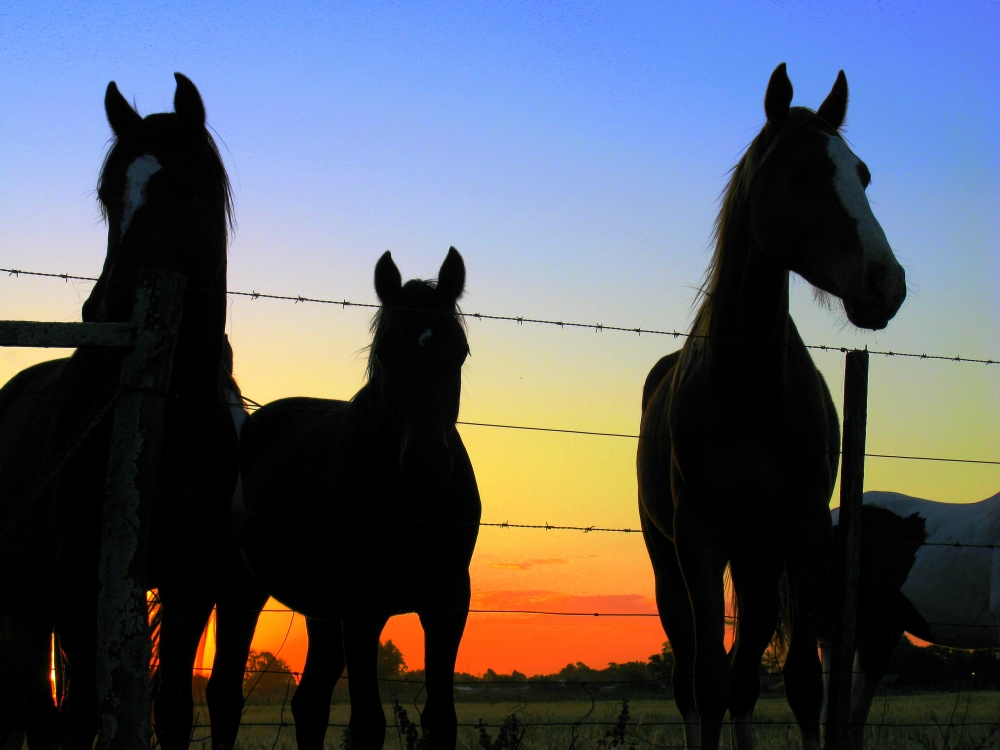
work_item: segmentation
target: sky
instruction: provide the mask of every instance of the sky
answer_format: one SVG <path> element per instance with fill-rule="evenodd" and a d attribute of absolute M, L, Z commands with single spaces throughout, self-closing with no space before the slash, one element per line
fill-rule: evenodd
<path fill-rule="evenodd" d="M 762 99 L 771 70 L 786 61 L 797 104 L 817 108 L 843 68 L 852 92 L 845 135 L 873 173 L 871 205 L 908 277 L 908 300 L 886 331 L 865 334 L 814 302 L 807 282 L 793 278 L 791 311 L 807 343 L 1000 359 L 1000 146 L 1000 7 L 995 2 L 521 3 L 80 3 L 7 1 L 0 16 L 0 267 L 96 276 L 107 244 L 93 189 L 110 133 L 101 102 L 109 79 L 145 114 L 171 109 L 176 70 L 198 85 L 234 186 L 238 226 L 229 251 L 229 289 L 375 302 L 371 277 L 378 255 L 390 248 L 405 278 L 435 276 L 450 244 L 463 254 L 468 272 L 464 311 L 684 331 L 710 252 L 711 229 L 728 173 L 764 122 Z M 642 383 L 653 362 L 681 344 L 671 337 L 470 320 L 471 355 L 464 370 L 461 420 L 636 434 Z M 635 440 L 462 426 L 483 498 L 485 521 L 637 528 Z M 471 569 L 474 608 L 653 613 L 651 570 L 640 535 L 483 528 Z M 1000 460 L 1000 367 L 873 356 L 870 377 L 869 452 Z M 369 310 L 231 297 L 227 328 L 235 350 L 235 373 L 246 395 L 262 403 L 294 394 L 347 399 L 363 384 Z M 471 615 L 457 665 L 464 672 L 549 672 L 579 660 L 597 668 L 658 653 L 664 637 L 655 618 Z M 864 486 L 949 502 L 976 502 L 1000 491 L 1000 467 L 870 458 Z M 88 283 L 1 276 L 0 319 L 78 320 Z M 306 643 L 302 618 L 279 611 L 263 614 L 254 648 L 275 651 L 300 670 Z M 399 644 L 410 667 L 423 666 L 419 625 L 410 616 L 393 618 L 383 635 Z M 1 349 L 0 383 L 31 363 L 66 352 Z M 817 352 L 814 358 L 841 403 L 843 355 Z"/>

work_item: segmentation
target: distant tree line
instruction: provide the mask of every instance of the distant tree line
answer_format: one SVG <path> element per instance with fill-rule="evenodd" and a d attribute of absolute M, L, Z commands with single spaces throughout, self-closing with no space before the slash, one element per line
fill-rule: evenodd
<path fill-rule="evenodd" d="M 507 701 L 576 700 L 593 698 L 597 700 L 623 700 L 635 698 L 672 698 L 670 679 L 673 667 L 673 654 L 669 643 L 664 643 L 660 653 L 651 655 L 646 661 L 611 663 L 604 669 L 595 669 L 581 662 L 568 665 L 556 673 L 529 677 L 515 670 L 508 674 L 500 674 L 489 668 L 484 675 L 455 673 L 456 699 L 467 701 Z M 893 692 L 1000 689 L 1000 649 L 960 650 L 930 646 L 920 648 L 904 637 L 894 652 L 884 687 Z M 280 703 L 291 699 L 299 678 L 282 659 L 268 652 L 250 651 L 244 681 L 244 691 L 248 703 Z M 386 704 L 412 702 L 423 689 L 424 670 L 409 670 L 400 650 L 389 640 L 380 644 L 377 665 L 381 691 Z M 781 665 L 770 647 L 761 664 L 762 690 L 765 694 L 783 694 Z M 338 682 L 333 701 L 348 701 L 347 679 Z M 196 699 L 203 702 L 207 677 L 195 676 Z"/>

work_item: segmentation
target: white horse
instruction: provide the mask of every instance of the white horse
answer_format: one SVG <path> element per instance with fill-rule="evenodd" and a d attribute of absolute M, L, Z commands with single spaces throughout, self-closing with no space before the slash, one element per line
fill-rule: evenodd
<path fill-rule="evenodd" d="M 924 520 L 927 539 L 917 553 L 915 562 L 901 591 L 925 620 L 931 643 L 947 647 L 967 649 L 1000 647 L 1000 493 L 979 502 L 966 504 L 936 502 L 888 492 L 866 492 L 863 503 L 884 508 L 904 517 L 916 514 Z"/>
<path fill-rule="evenodd" d="M 879 685 L 902 630 L 939 646 L 964 649 L 1000 647 L 1000 493 L 980 502 L 965 504 L 936 502 L 896 493 L 872 491 L 864 494 L 864 505 L 885 509 L 906 520 L 915 516 L 922 521 L 926 538 L 916 551 L 913 563 L 892 605 L 895 611 L 887 613 L 893 622 L 869 624 L 865 646 L 860 645 L 855 659 L 850 723 L 863 727 Z M 830 643 L 820 640 L 824 670 L 828 672 L 831 659 Z M 832 511 L 834 525 L 839 524 L 839 508 Z M 862 574 L 866 568 L 862 559 Z"/>

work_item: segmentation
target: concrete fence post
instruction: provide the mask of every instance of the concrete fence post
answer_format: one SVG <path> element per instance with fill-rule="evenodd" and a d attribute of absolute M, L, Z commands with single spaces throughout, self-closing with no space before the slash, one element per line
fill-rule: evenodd
<path fill-rule="evenodd" d="M 100 544 L 97 637 L 97 687 L 101 704 L 97 746 L 103 750 L 149 750 L 151 738 L 149 672 L 151 651 L 146 596 L 146 561 L 150 515 L 163 440 L 164 419 L 176 340 L 182 315 L 185 280 L 181 275 L 146 272 L 137 288 L 132 323 L 135 327 L 136 344 L 123 360 L 109 452 Z"/>

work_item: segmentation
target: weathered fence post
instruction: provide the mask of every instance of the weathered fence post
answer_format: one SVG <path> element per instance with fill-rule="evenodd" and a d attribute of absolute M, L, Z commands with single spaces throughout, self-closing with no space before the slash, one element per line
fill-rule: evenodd
<path fill-rule="evenodd" d="M 146 272 L 137 288 L 132 323 L 136 328 L 135 348 L 124 357 L 109 453 L 101 533 L 97 633 L 97 685 L 100 704 L 98 747 L 104 750 L 149 750 L 151 737 L 149 685 L 150 645 L 145 582 L 149 519 L 163 439 L 163 423 L 174 354 L 174 345 L 182 314 L 185 279 L 177 274 L 155 274 Z"/>
<path fill-rule="evenodd" d="M 850 721 L 852 685 L 854 667 L 861 538 L 861 511 L 863 500 L 864 465 L 866 434 L 869 356 L 867 350 L 852 350 L 846 354 L 843 419 L 841 487 L 839 523 L 845 546 L 842 604 L 832 658 L 827 721 L 827 749 L 848 750 L 851 746 L 852 729 L 863 732 L 863 728 L 852 728 Z"/>

